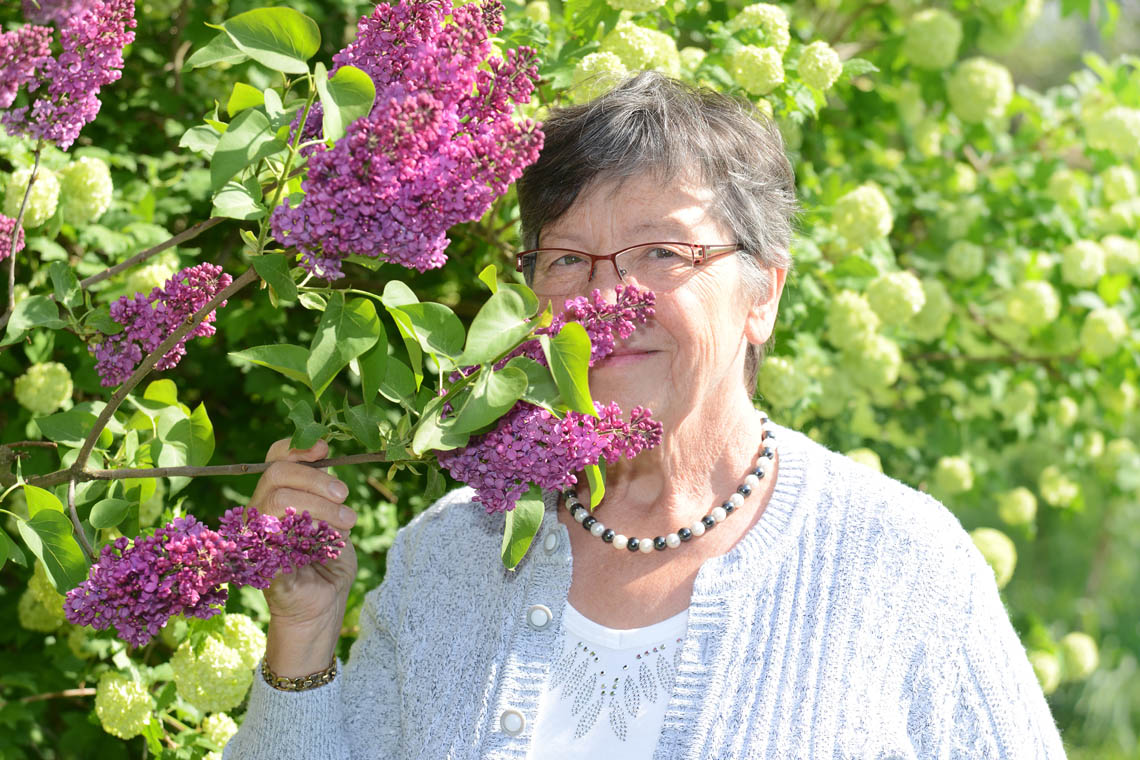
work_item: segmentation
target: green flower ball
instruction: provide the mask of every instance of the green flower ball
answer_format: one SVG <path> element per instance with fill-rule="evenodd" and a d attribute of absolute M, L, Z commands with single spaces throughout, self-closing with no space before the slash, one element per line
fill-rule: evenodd
<path fill-rule="evenodd" d="M 1076 422 L 1079 417 L 1080 408 L 1076 401 L 1070 397 L 1066 396 L 1059 397 L 1054 406 L 1054 418 L 1061 427 L 1066 428 L 1070 428 Z"/>
<path fill-rule="evenodd" d="M 1031 328 L 1041 328 L 1053 322 L 1060 313 L 1060 300 L 1054 288 L 1047 282 L 1040 280 L 1022 281 L 1007 293 L 1005 304 L 1007 316 L 1013 321 Z"/>
<path fill-rule="evenodd" d="M 802 396 L 804 380 L 793 362 L 785 357 L 772 356 L 765 359 L 760 367 L 758 375 L 758 390 L 763 398 L 777 408 L 789 408 Z"/>
<path fill-rule="evenodd" d="M 17 618 L 20 626 L 28 630 L 45 633 L 53 632 L 59 629 L 66 621 L 62 605 L 52 606 L 45 604 L 35 592 L 29 588 L 22 593 L 17 605 Z"/>
<path fill-rule="evenodd" d="M 1098 647 L 1094 639 L 1087 634 L 1080 632 L 1071 632 L 1062 638 L 1060 643 L 1062 679 L 1066 681 L 1072 681 L 1083 680 L 1089 677 L 1097 668 L 1099 661 Z"/>
<path fill-rule="evenodd" d="M 680 60 L 674 39 L 665 33 L 639 26 L 629 21 L 622 21 L 617 24 L 612 31 L 603 38 L 599 51 L 614 53 L 626 68 L 631 71 L 640 69 L 657 70 L 674 77 L 680 75 Z"/>
<path fill-rule="evenodd" d="M 976 244 L 965 240 L 960 240 L 952 244 L 946 254 L 945 265 L 946 271 L 953 277 L 960 280 L 969 280 L 975 278 L 983 272 L 986 264 L 984 248 Z"/>
<path fill-rule="evenodd" d="M 620 59 L 614 52 L 594 52 L 582 58 L 576 65 L 572 75 L 572 92 L 576 101 L 583 102 L 594 99 L 611 89 L 629 72 Z"/>
<path fill-rule="evenodd" d="M 869 390 L 881 390 L 889 387 L 897 381 L 902 362 L 901 350 L 896 342 L 880 334 L 871 334 L 854 343 L 843 348 L 840 360 L 841 369 L 858 385 Z"/>
<path fill-rule="evenodd" d="M 967 492 L 973 488 L 974 478 L 972 467 L 967 459 L 961 456 L 943 456 L 938 460 L 933 473 L 934 486 L 940 493 L 951 495 Z"/>
<path fill-rule="evenodd" d="M 952 193 L 959 194 L 968 194 L 977 191 L 977 174 L 973 167 L 966 163 L 962 162 L 956 162 L 952 168 L 950 177 L 948 179 L 948 188 Z"/>
<path fill-rule="evenodd" d="M 179 646 L 170 661 L 177 693 L 202 712 L 223 712 L 239 706 L 252 682 L 252 670 L 245 665 L 245 660 L 241 653 L 227 646 L 216 635 L 207 636 L 199 652 L 194 653 L 188 638 Z"/>
<path fill-rule="evenodd" d="M 1140 275 L 1140 241 L 1115 234 L 1110 234 L 1101 239 L 1100 246 L 1104 253 L 1104 261 L 1105 271 L 1109 274 L 1119 274 L 1124 273 Z"/>
<path fill-rule="evenodd" d="M 901 325 L 906 323 L 920 311 L 925 301 L 925 297 L 922 285 L 918 278 L 906 271 L 897 271 L 881 275 L 870 283 L 867 290 L 867 299 L 877 316 L 887 325 Z"/>
<path fill-rule="evenodd" d="M 64 221 L 75 226 L 81 226 L 97 220 L 110 207 L 114 188 L 108 165 L 97 158 L 89 157 L 82 157 L 72 162 L 59 172 L 60 188 L 60 201 Z"/>
<path fill-rule="evenodd" d="M 1135 384 L 1128 381 L 1116 383 L 1107 383 L 1099 385 L 1097 389 L 1097 398 L 1104 407 L 1115 414 L 1123 416 L 1131 412 L 1137 405 L 1140 393 Z"/>
<path fill-rule="evenodd" d="M 14 381 L 13 393 L 17 401 L 36 416 L 50 415 L 59 409 L 71 397 L 73 389 L 72 379 L 69 371 L 63 364 L 56 362 L 32 364 L 26 372 Z"/>
<path fill-rule="evenodd" d="M 547 0 L 532 0 L 532 2 L 527 3 L 524 10 L 524 15 L 534 21 L 541 23 L 549 23 L 550 19 L 550 9 Z"/>
<path fill-rule="evenodd" d="M 707 51 L 701 48 L 692 46 L 687 46 L 679 50 L 678 53 L 681 63 L 682 69 L 691 74 L 698 68 L 707 56 Z"/>
<path fill-rule="evenodd" d="M 55 173 L 40 166 L 27 201 L 21 225 L 26 229 L 32 229 L 40 226 L 55 214 L 60 197 L 60 185 Z M 16 218 L 25 194 L 31 174 L 30 167 L 14 171 L 9 180 L 4 201 L 4 214 L 12 219 Z"/>
<path fill-rule="evenodd" d="M 727 27 L 730 32 L 749 31 L 756 35 L 762 44 L 776 49 L 781 57 L 790 44 L 790 25 L 787 15 L 781 7 L 766 3 L 759 3 L 744 7 L 728 22 Z"/>
<path fill-rule="evenodd" d="M 908 21 L 901 52 L 914 66 L 927 69 L 946 69 L 957 59 L 958 48 L 962 40 L 962 28 L 960 23 L 952 14 L 940 9 L 931 8 L 918 12 Z"/>
<path fill-rule="evenodd" d="M 832 216 L 837 231 L 847 242 L 849 249 L 853 250 L 861 248 L 869 242 L 887 235 L 891 230 L 893 223 L 893 215 L 891 207 L 886 197 L 876 184 L 866 183 L 839 198 L 835 204 Z"/>
<path fill-rule="evenodd" d="M 207 716 L 200 725 L 201 732 L 212 742 L 219 747 L 224 747 L 229 740 L 237 733 L 238 727 L 236 723 L 230 716 L 223 712 L 219 712 Z"/>
<path fill-rule="evenodd" d="M 1136 173 L 1129 166 L 1119 165 L 1110 168 L 1101 173 L 1100 177 L 1102 184 L 1103 194 L 1106 201 L 1113 203 L 1126 200 L 1137 196 L 1140 192 Z"/>
<path fill-rule="evenodd" d="M 1139 451 L 1137 445 L 1129 438 L 1116 438 L 1107 444 L 1104 451 L 1097 461 L 1097 465 L 1107 476 L 1114 477 L 1121 471 L 1137 469 Z"/>
<path fill-rule="evenodd" d="M 1028 653 L 1028 658 L 1044 694 L 1048 695 L 1054 692 L 1060 683 L 1061 679 L 1061 662 L 1054 654 L 1040 650 L 1033 650 Z"/>
<path fill-rule="evenodd" d="M 229 613 L 225 615 L 221 637 L 224 644 L 238 652 L 242 659 L 244 667 L 253 668 L 260 660 L 264 653 L 266 645 L 266 636 L 258 624 L 246 615 L 237 613 Z"/>
<path fill-rule="evenodd" d="M 996 406 L 1007 418 L 1022 416 L 1032 416 L 1036 410 L 1038 395 L 1037 385 L 1028 380 L 1022 380 L 1007 390 L 1006 394 Z"/>
<path fill-rule="evenodd" d="M 1106 307 L 1092 310 L 1086 317 L 1080 333 L 1082 347 L 1099 359 L 1106 358 L 1116 353 L 1125 343 L 1129 335 L 1129 328 L 1122 314 L 1114 308 Z"/>
<path fill-rule="evenodd" d="M 106 732 L 122 739 L 130 739 L 141 733 L 148 723 L 155 708 L 155 703 L 144 685 L 113 671 L 108 671 L 101 676 L 96 687 L 95 704 L 95 712 Z"/>
<path fill-rule="evenodd" d="M 636 13 L 640 13 L 652 11 L 664 5 L 664 0 L 606 0 L 608 5 L 613 8 L 619 10 L 627 10 Z"/>
<path fill-rule="evenodd" d="M 799 76 L 804 83 L 821 91 L 826 91 L 834 85 L 842 72 L 842 63 L 836 51 L 827 43 L 823 41 L 817 41 L 811 43 L 804 48 L 798 63 Z"/>
<path fill-rule="evenodd" d="M 1140 109 L 1121 106 L 1116 106 L 1105 111 L 1086 123 L 1086 136 L 1090 147 L 1108 151 L 1123 159 L 1129 159 L 1140 153 Z"/>
<path fill-rule="evenodd" d="M 936 119 L 927 117 L 914 126 L 914 139 L 915 147 L 921 155 L 927 158 L 933 158 L 939 156 L 941 152 L 941 141 L 943 133 L 942 124 Z"/>
<path fill-rule="evenodd" d="M 1069 478 L 1055 465 L 1049 465 L 1043 469 L 1039 476 L 1038 483 L 1038 489 L 1045 502 L 1056 507 L 1069 507 L 1079 494 L 1079 485 Z"/>
<path fill-rule="evenodd" d="M 846 453 L 846 456 L 857 462 L 878 472 L 883 472 L 880 458 L 877 453 L 868 448 L 858 448 Z"/>
<path fill-rule="evenodd" d="M 924 298 L 923 308 L 908 323 L 909 330 L 919 339 L 925 341 L 935 340 L 944 335 L 952 314 L 953 301 L 944 285 L 938 280 L 934 278 L 923 278 L 922 283 Z"/>
<path fill-rule="evenodd" d="M 1024 487 L 1018 487 L 998 495 L 998 517 L 1008 525 L 1024 525 L 1034 522 L 1037 508 L 1037 501 L 1035 495 L 1028 489 Z"/>
<path fill-rule="evenodd" d="M 1083 173 L 1066 168 L 1062 168 L 1052 173 L 1046 187 L 1046 196 L 1060 205 L 1072 208 L 1078 208 L 1083 204 L 1085 196 L 1085 182 Z"/>
<path fill-rule="evenodd" d="M 962 62 L 956 67 L 947 84 L 947 92 L 952 112 L 966 123 L 978 123 L 1003 116 L 1012 100 L 1014 89 L 1012 77 L 1004 66 L 985 58 L 975 57 Z"/>
<path fill-rule="evenodd" d="M 1011 539 L 999 530 L 983 527 L 970 532 L 970 536 L 974 543 L 994 572 L 996 584 L 999 589 L 1004 587 L 1012 577 L 1015 568 L 1017 557 L 1015 545 Z"/>
<path fill-rule="evenodd" d="M 1096 241 L 1090 240 L 1079 240 L 1069 245 L 1062 251 L 1061 270 L 1063 281 L 1076 287 L 1084 288 L 1093 287 L 1106 272 L 1104 251 Z"/>
<path fill-rule="evenodd" d="M 743 45 L 732 54 L 730 61 L 730 72 L 737 85 L 754 95 L 766 95 L 784 82 L 784 71 L 780 52 L 773 47 L 760 47 L 752 45 Z"/>

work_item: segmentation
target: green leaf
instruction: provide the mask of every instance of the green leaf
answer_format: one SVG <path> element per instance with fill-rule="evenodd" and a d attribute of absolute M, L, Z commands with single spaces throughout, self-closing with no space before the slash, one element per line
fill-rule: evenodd
<path fill-rule="evenodd" d="M 497 271 L 497 267 L 493 264 L 489 264 L 478 274 L 477 278 L 481 282 L 490 290 L 493 295 L 498 291 Z"/>
<path fill-rule="evenodd" d="M 346 302 L 341 291 L 333 291 L 313 338 L 306 366 L 314 393 L 319 398 L 338 373 L 353 359 L 359 356 L 376 344 L 383 331 L 373 301 L 362 298 L 355 298 Z"/>
<path fill-rule="evenodd" d="M 53 285 L 53 289 L 56 303 L 64 305 L 67 309 L 72 309 L 83 304 L 83 296 L 77 276 L 67 262 L 57 261 L 50 265 L 49 272 Z"/>
<path fill-rule="evenodd" d="M 298 291 L 290 271 L 289 258 L 285 254 L 264 254 L 253 258 L 252 263 L 258 275 L 274 289 L 279 298 L 289 302 L 297 300 Z"/>
<path fill-rule="evenodd" d="M 125 499 L 108 498 L 97 502 L 92 508 L 88 518 L 91 526 L 97 529 L 111 528 L 120 524 L 127 516 L 131 503 Z"/>
<path fill-rule="evenodd" d="M 379 433 L 380 424 L 388 420 L 374 408 L 364 404 L 360 405 L 347 407 L 345 411 L 345 419 L 354 436 L 364 445 L 367 451 L 372 452 L 381 450 L 385 444 Z"/>
<path fill-rule="evenodd" d="M 375 83 L 363 70 L 351 65 L 341 66 L 330 79 L 323 63 L 318 62 L 315 67 L 315 82 L 323 109 L 323 136 L 325 140 L 338 140 L 346 134 L 347 126 L 357 119 L 369 114 L 375 98 Z"/>
<path fill-rule="evenodd" d="M 604 0 L 566 0 L 563 6 L 563 12 L 567 30 L 571 36 L 591 39 L 595 37 L 597 29 L 599 23 L 603 23 L 607 32 L 617 23 L 621 11 L 612 7 Z"/>
<path fill-rule="evenodd" d="M 548 368 L 528 357 L 517 356 L 509 360 L 505 367 L 515 367 L 522 370 L 527 376 L 528 385 L 522 396 L 523 400 L 552 411 L 563 403 L 557 386 Z"/>
<path fill-rule="evenodd" d="M 220 137 L 219 133 L 210 126 L 202 125 L 197 125 L 186 130 L 180 139 L 179 146 L 186 148 L 199 154 L 208 159 L 212 157 Z"/>
<path fill-rule="evenodd" d="M 15 563 L 23 567 L 27 567 L 27 560 L 23 552 L 20 548 L 8 535 L 6 531 L 0 528 L 0 567 L 1 569 L 9 558 Z"/>
<path fill-rule="evenodd" d="M 73 535 L 71 521 L 61 512 L 42 510 L 26 520 L 18 521 L 18 528 L 22 538 L 34 556 L 41 560 L 49 578 L 55 587 L 62 592 L 75 587 L 87 578 L 87 566 L 79 545 Z"/>
<path fill-rule="evenodd" d="M 503 565 L 509 570 L 514 570 L 529 548 L 541 524 L 545 510 L 541 489 L 533 484 L 523 497 L 519 499 L 513 510 L 506 512 L 501 554 Z"/>
<path fill-rule="evenodd" d="M 572 322 L 565 325 L 558 334 L 552 338 L 544 335 L 540 338 L 550 369 L 561 396 L 570 409 L 597 417 L 588 386 L 588 373 L 591 344 L 585 329 L 578 323 Z"/>
<path fill-rule="evenodd" d="M 596 464 L 592 464 L 585 467 L 585 472 L 590 488 L 590 509 L 595 508 L 601 501 L 605 494 L 605 482 L 604 468 Z"/>
<path fill-rule="evenodd" d="M 321 39 L 319 27 L 315 21 L 302 13 L 287 7 L 270 7 L 247 11 L 225 21 L 219 28 L 224 29 L 236 47 L 254 60 L 273 70 L 293 74 L 308 74 L 306 61 L 318 51 Z"/>
<path fill-rule="evenodd" d="M 308 292 L 299 293 L 298 301 L 302 307 L 310 310 L 323 311 L 326 307 L 327 303 L 323 296 L 316 293 Z"/>
<path fill-rule="evenodd" d="M 432 463 L 428 462 L 425 487 L 423 493 L 423 498 L 426 504 L 432 503 L 441 496 L 442 496 L 446 489 L 446 480 L 440 468 Z"/>
<path fill-rule="evenodd" d="M 400 307 L 418 303 L 418 299 L 408 286 L 402 282 L 395 280 L 387 282 L 381 296 L 381 301 L 397 326 L 404 344 L 409 356 L 409 365 L 415 384 L 415 390 L 419 388 L 423 380 L 422 359 L 422 352 L 409 316 L 405 312 L 401 311 Z"/>
<path fill-rule="evenodd" d="M 264 96 L 260 90 L 243 82 L 235 82 L 227 103 L 226 109 L 231 118 L 246 109 L 256 107 L 264 104 Z"/>
<path fill-rule="evenodd" d="M 177 387 L 173 380 L 167 379 L 162 379 L 153 381 L 147 385 L 143 395 L 144 399 L 155 401 L 170 406 L 178 405 L 177 394 Z"/>
<path fill-rule="evenodd" d="M 879 71 L 878 67 L 866 59 L 856 58 L 850 58 L 843 63 L 843 67 L 842 76 L 848 79 L 864 74 Z"/>
<path fill-rule="evenodd" d="M 66 326 L 66 322 L 59 318 L 58 306 L 46 296 L 40 295 L 32 295 L 17 303 L 9 320 L 4 340 L 0 341 L 0 345 L 7 345 L 18 341 L 27 330 L 37 327 L 43 327 L 51 329 L 58 329 Z"/>
<path fill-rule="evenodd" d="M 416 382 L 412 371 L 405 363 L 394 357 L 387 357 L 385 375 L 379 387 L 379 394 L 389 400 L 409 407 L 413 405 L 416 388 Z"/>
<path fill-rule="evenodd" d="M 220 137 L 210 164 L 212 190 L 219 190 L 229 180 L 246 167 L 262 159 L 286 149 L 286 144 L 275 138 L 274 131 L 264 113 L 256 109 L 247 109 L 238 114 L 230 123 L 228 128 Z"/>
<path fill-rule="evenodd" d="M 189 421 L 190 427 L 190 437 L 189 462 L 191 466 L 207 466 L 212 456 L 215 446 L 215 442 L 212 422 L 204 405 L 201 401 L 190 415 Z"/>
<path fill-rule="evenodd" d="M 492 371 L 488 368 L 481 370 L 462 406 L 459 410 L 452 425 L 452 430 L 457 433 L 468 433 L 479 429 L 497 420 L 512 408 L 527 389 L 528 381 L 526 373 L 518 367 L 505 366 L 500 371 Z"/>
<path fill-rule="evenodd" d="M 281 97 L 273 87 L 268 87 L 263 91 L 262 95 L 267 117 L 269 118 L 271 125 L 275 128 L 284 123 L 286 112 L 282 102 Z"/>
<path fill-rule="evenodd" d="M 238 63 L 248 59 L 248 56 L 235 46 L 227 33 L 223 32 L 215 36 L 203 47 L 193 53 L 186 61 L 184 70 L 203 67 L 219 63 Z"/>
<path fill-rule="evenodd" d="M 64 507 L 60 500 L 51 492 L 42 488 L 36 486 L 25 484 L 23 488 L 28 509 L 29 516 L 33 516 L 43 510 L 51 510 L 63 513 Z"/>
<path fill-rule="evenodd" d="M 446 451 L 466 445 L 469 439 L 469 434 L 459 433 L 452 430 L 456 417 L 452 416 L 445 420 L 440 419 L 443 404 L 442 397 L 435 397 L 424 407 L 412 438 L 412 453 L 418 456 L 430 450 Z"/>
<path fill-rule="evenodd" d="M 73 446 L 81 446 L 95 423 L 97 416 L 83 409 L 75 408 L 44 417 L 36 418 L 34 422 L 42 434 L 50 440 L 62 445 Z"/>
<path fill-rule="evenodd" d="M 493 294 L 478 312 L 473 320 L 468 333 L 466 346 L 458 363 L 463 366 L 488 363 L 514 348 L 534 329 L 534 325 L 528 320 L 527 305 L 523 297 L 514 290 L 504 288 Z"/>
<path fill-rule="evenodd" d="M 360 356 L 357 360 L 361 378 L 361 387 L 365 405 L 372 406 L 375 402 L 386 375 L 388 359 L 387 350 L 387 338 L 381 322 L 379 339 L 374 347 Z"/>
<path fill-rule="evenodd" d="M 97 330 L 105 335 L 113 335 L 123 331 L 124 326 L 111 318 L 109 312 L 109 307 L 105 305 L 91 310 L 83 318 L 86 325 Z"/>
<path fill-rule="evenodd" d="M 398 280 L 392 280 L 387 282 L 381 296 L 381 301 L 385 307 L 392 308 L 419 303 L 419 299 L 411 289 L 404 283 Z"/>
<path fill-rule="evenodd" d="M 314 412 L 312 406 L 306 401 L 302 400 L 293 405 L 290 410 L 289 419 L 294 423 L 295 431 L 291 439 L 290 447 L 299 450 L 311 448 L 321 437 L 327 433 L 327 428 L 314 420 Z"/>
<path fill-rule="evenodd" d="M 306 365 L 309 355 L 309 351 L 302 347 L 289 344 L 274 344 L 254 347 L 236 352 L 230 352 L 230 355 L 276 371 L 291 379 L 302 383 L 307 387 L 311 387 Z"/>
<path fill-rule="evenodd" d="M 213 207 L 211 211 L 211 217 L 219 217 L 243 220 L 259 220 L 267 214 L 267 210 L 261 201 L 260 187 L 255 178 L 251 177 L 246 183 L 229 180 L 218 190 L 213 199 Z"/>
<path fill-rule="evenodd" d="M 417 342 L 422 349 L 434 357 L 445 357 L 453 363 L 463 351 L 464 330 L 461 322 L 451 309 L 441 303 L 427 302 L 402 306 L 397 309 L 408 317 L 407 321 Z"/>

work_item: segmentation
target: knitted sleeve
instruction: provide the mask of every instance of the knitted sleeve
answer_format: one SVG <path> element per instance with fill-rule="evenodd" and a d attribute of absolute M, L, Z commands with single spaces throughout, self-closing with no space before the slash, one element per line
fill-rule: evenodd
<path fill-rule="evenodd" d="M 1021 641 L 1011 623 L 990 569 L 975 553 L 970 596 L 963 614 L 961 635 L 952 646 L 948 662 L 944 663 L 945 697 L 927 704 L 938 714 L 923 716 L 922 723 L 939 727 L 937 741 L 916 743 L 919 758 L 949 758 L 953 760 L 980 760 L 1003 758 L 1046 760 L 1064 760 L 1065 754 L 1059 732 Z"/>
<path fill-rule="evenodd" d="M 381 585 L 366 596 L 360 619 L 361 634 L 352 645 L 348 662 L 339 668 L 337 677 L 328 685 L 301 692 L 282 692 L 269 687 L 260 675 L 260 662 L 255 673 L 247 711 L 240 729 L 224 748 L 223 760 L 351 760 L 378 759 L 397 755 L 400 725 L 396 648 L 390 629 L 403 568 L 403 537 L 400 533 L 388 553 L 386 575 Z"/>

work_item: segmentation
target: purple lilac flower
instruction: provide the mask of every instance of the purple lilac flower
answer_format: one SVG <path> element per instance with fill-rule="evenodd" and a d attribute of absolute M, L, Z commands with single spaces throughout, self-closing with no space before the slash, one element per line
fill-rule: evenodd
<path fill-rule="evenodd" d="M 25 242 L 25 236 L 23 228 L 17 226 L 16 220 L 1 214 L 0 215 L 0 261 L 3 261 L 10 253 L 18 253 L 24 248 Z M 15 229 L 15 250 L 12 249 L 12 236 Z"/>
<path fill-rule="evenodd" d="M 0 108 L 6 109 L 14 102 L 19 88 L 33 80 L 37 71 L 51 56 L 50 46 L 52 37 L 52 29 L 42 26 L 26 25 L 10 32 L 0 33 Z"/>
<path fill-rule="evenodd" d="M 70 17 L 83 8 L 85 0 L 23 0 L 22 5 L 24 17 L 29 22 L 40 24 L 54 23 L 59 27 Z"/>
<path fill-rule="evenodd" d="M 83 127 L 95 118 L 100 108 L 98 94 L 101 87 L 120 79 L 123 62 L 123 48 L 134 40 L 134 0 L 86 0 L 82 6 L 62 22 L 60 33 L 61 51 L 58 57 L 43 56 L 34 66 L 25 58 L 19 68 L 24 72 L 28 93 L 35 98 L 31 106 L 12 108 L 0 115 L 0 120 L 10 134 L 54 141 L 62 150 L 70 147 Z M 34 76 L 27 80 L 29 66 L 34 70 Z M 6 108 L 13 102 L 9 97 Z"/>
<path fill-rule="evenodd" d="M 222 268 L 207 262 L 182 270 L 160 287 L 155 287 L 147 297 L 138 292 L 132 297 L 123 296 L 110 306 L 110 317 L 124 327 L 120 333 L 102 336 L 101 342 L 89 344 L 88 349 L 97 359 L 96 367 L 104 387 L 119 385 L 129 377 L 145 355 L 153 351 L 187 319 L 232 282 L 232 277 L 222 272 Z M 185 344 L 188 339 L 213 335 L 216 312 L 210 312 L 201 323 L 179 341 L 156 363 L 155 368 L 161 371 L 175 367 L 186 353 Z M 227 305 L 224 299 L 218 307 Z"/>
<path fill-rule="evenodd" d="M 465 448 L 438 453 L 439 462 L 455 479 L 476 488 L 474 500 L 484 505 L 488 513 L 511 510 L 533 482 L 544 489 L 565 488 L 577 482 L 575 473 L 604 457 L 607 462 L 614 462 L 622 456 L 630 458 L 661 443 L 662 425 L 651 419 L 648 410 L 635 406 L 629 424 L 622 422 L 620 409 L 615 402 L 608 405 L 595 404 L 599 418 L 570 410 L 562 420 L 542 408 L 521 401 L 500 420 L 495 429 L 476 438 Z"/>
<path fill-rule="evenodd" d="M 502 29 L 501 4 L 496 0 L 452 8 L 449 0 L 412 0 L 395 5 L 382 3 L 360 21 L 356 40 L 334 57 L 335 65 L 354 65 L 371 75 L 378 93 L 371 113 L 353 122 L 332 148 L 317 144 L 309 153 L 304 199 L 294 208 L 285 203 L 273 211 L 272 228 L 277 239 L 302 251 L 304 266 L 327 280 L 341 277 L 341 259 L 352 253 L 376 257 L 422 271 L 444 265 L 447 229 L 458 222 L 477 220 L 538 155 L 543 137 L 533 120 L 514 121 L 514 103 L 528 102 L 538 77 L 535 52 L 525 47 L 509 51 L 505 58 L 492 57 L 489 36 Z"/>
<path fill-rule="evenodd" d="M 226 512 L 216 532 L 190 516 L 177 518 L 150 536 L 139 536 L 132 541 L 123 536 L 104 547 L 97 562 L 91 566 L 87 580 L 67 593 L 64 608 L 68 621 L 102 630 L 114 625 L 121 639 L 135 646 L 145 645 L 175 614 L 206 619 L 222 612 L 229 593 L 221 584 L 267 588 L 276 574 L 316 562 L 324 563 L 337 556 L 346 543 L 323 520 L 315 525 L 306 511 L 299 515 L 290 507 L 282 518 L 261 514 L 254 508 L 235 508 Z"/>

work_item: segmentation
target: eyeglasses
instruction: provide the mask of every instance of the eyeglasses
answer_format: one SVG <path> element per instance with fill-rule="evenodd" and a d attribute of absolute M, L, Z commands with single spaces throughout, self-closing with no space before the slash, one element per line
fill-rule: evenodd
<path fill-rule="evenodd" d="M 565 248 L 542 248 L 525 251 L 517 255 L 517 270 L 523 273 L 528 285 L 538 294 L 544 296 L 561 296 L 583 293 L 593 277 L 599 261 L 611 261 L 621 281 L 627 284 L 634 282 L 639 286 L 657 292 L 663 292 L 677 287 L 699 266 L 716 258 L 742 250 L 741 244 L 706 245 L 678 242 L 650 242 L 628 247 L 608 255 L 596 255 Z"/>

